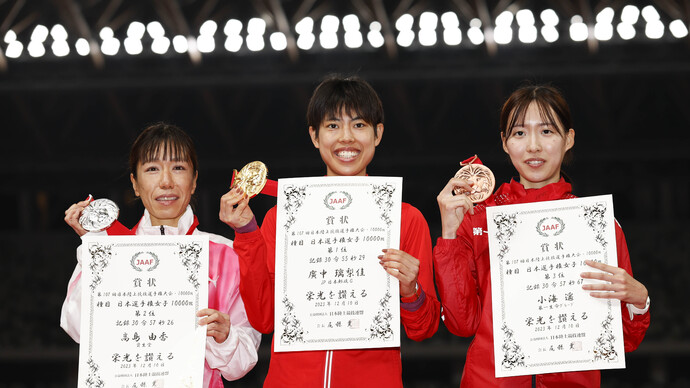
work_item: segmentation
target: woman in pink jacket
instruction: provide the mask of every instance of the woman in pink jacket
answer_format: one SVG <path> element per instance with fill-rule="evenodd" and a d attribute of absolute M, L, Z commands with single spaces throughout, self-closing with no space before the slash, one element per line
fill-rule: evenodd
<path fill-rule="evenodd" d="M 491 284 L 488 243 L 486 207 L 572 198 L 571 186 L 561 175 L 561 166 L 574 144 L 575 132 L 572 128 L 569 107 L 560 93 L 550 86 L 528 86 L 516 90 L 504 104 L 500 119 L 502 144 L 520 178 L 504 184 L 483 203 L 474 206 L 465 194 L 453 195 L 453 191 L 472 192 L 469 182 L 456 178 L 451 179 L 437 197 L 442 221 L 442 236 L 433 250 L 436 279 L 444 316 L 444 322 L 450 332 L 463 337 L 475 336 L 468 350 L 460 387 L 600 387 L 600 374 L 598 370 L 495 378 Z M 583 278 L 600 280 L 583 286 L 595 298 L 620 299 L 623 316 L 623 331 L 625 352 L 633 351 L 643 339 L 650 322 L 648 293 L 644 285 L 633 278 L 627 246 L 621 227 L 617 223 L 615 228 L 618 259 L 618 267 L 586 260 L 588 265 L 605 272 L 583 272 Z"/>
<path fill-rule="evenodd" d="M 198 166 L 195 148 L 190 137 L 178 127 L 161 123 L 150 126 L 139 135 L 131 149 L 129 162 L 131 180 L 135 194 L 140 198 L 145 208 L 143 217 L 131 231 L 121 226 L 109 228 L 96 234 L 177 235 L 204 234 L 209 236 L 210 244 L 209 251 L 208 308 L 198 311 L 199 324 L 207 326 L 204 380 L 204 387 L 223 388 L 222 376 L 228 380 L 237 380 L 253 368 L 257 361 L 257 351 L 260 341 L 260 335 L 249 323 L 239 291 L 239 267 L 237 255 L 232 247 L 232 241 L 218 235 L 202 232 L 197 229 L 198 221 L 189 203 L 195 191 L 198 174 Z M 82 247 L 77 248 L 77 264 L 69 284 L 61 315 L 61 326 L 76 342 L 80 341 Z M 91 200 L 87 199 L 72 205 L 65 213 L 65 220 L 81 237 L 88 232 L 79 224 L 79 216 Z"/>

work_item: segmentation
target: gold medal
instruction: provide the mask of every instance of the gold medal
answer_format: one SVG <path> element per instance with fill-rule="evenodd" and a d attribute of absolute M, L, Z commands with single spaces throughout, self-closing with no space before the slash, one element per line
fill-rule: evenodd
<path fill-rule="evenodd" d="M 495 179 L 491 170 L 483 164 L 473 164 L 474 158 L 468 164 L 461 163 L 463 167 L 455 174 L 455 178 L 463 179 L 473 184 L 471 192 L 462 191 L 462 190 L 456 187 L 453 191 L 454 195 L 466 194 L 472 203 L 480 203 L 487 199 L 493 192 L 495 184 Z"/>
<path fill-rule="evenodd" d="M 235 176 L 233 184 L 233 187 L 239 186 L 249 198 L 253 197 L 260 193 L 266 184 L 268 170 L 264 163 L 259 161 L 255 161 L 245 165 L 238 173 L 235 169 Z"/>

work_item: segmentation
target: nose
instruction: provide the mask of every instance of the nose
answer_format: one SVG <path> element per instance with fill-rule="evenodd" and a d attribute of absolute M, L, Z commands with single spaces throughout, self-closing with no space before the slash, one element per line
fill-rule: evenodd
<path fill-rule="evenodd" d="M 339 137 L 340 142 L 346 143 L 354 141 L 354 136 L 352 130 L 349 125 L 344 125 L 341 130 L 340 133 L 340 139 Z"/>
<path fill-rule="evenodd" d="M 172 173 L 168 170 L 167 169 L 163 169 L 161 173 L 159 185 L 162 188 L 171 188 L 173 185 Z"/>
<path fill-rule="evenodd" d="M 537 131 L 531 131 L 529 136 L 528 138 L 527 151 L 530 152 L 537 152 L 541 150 L 541 146 L 540 139 L 538 135 Z"/>

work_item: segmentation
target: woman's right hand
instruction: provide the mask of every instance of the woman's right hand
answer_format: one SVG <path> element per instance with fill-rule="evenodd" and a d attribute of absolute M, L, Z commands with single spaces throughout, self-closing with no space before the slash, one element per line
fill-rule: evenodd
<path fill-rule="evenodd" d="M 90 195 L 86 200 L 78 202 L 70 206 L 65 212 L 65 216 L 64 220 L 80 237 L 86 234 L 87 230 L 84 229 L 79 222 L 79 219 L 83 211 L 94 198 Z"/>
<path fill-rule="evenodd" d="M 240 228 L 248 224 L 254 218 L 254 214 L 248 204 L 249 203 L 249 199 L 239 187 L 235 187 L 221 197 L 219 217 L 221 221 L 222 221 L 234 229 Z"/>
<path fill-rule="evenodd" d="M 447 239 L 455 239 L 457 231 L 464 218 L 465 213 L 470 212 L 473 216 L 473 204 L 470 200 L 467 195 L 463 194 L 453 195 L 454 190 L 458 189 L 462 192 L 471 192 L 473 184 L 463 179 L 457 178 L 452 178 L 438 195 L 437 200 L 439 205 L 442 223 L 442 238 Z"/>

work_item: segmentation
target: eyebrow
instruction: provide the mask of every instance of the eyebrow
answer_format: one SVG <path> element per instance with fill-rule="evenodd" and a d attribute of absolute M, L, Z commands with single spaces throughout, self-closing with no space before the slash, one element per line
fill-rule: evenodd
<path fill-rule="evenodd" d="M 536 123 L 537 126 L 555 126 L 555 124 L 551 122 L 539 122 L 541 123 Z M 524 122 L 518 122 L 513 125 L 513 127 L 524 127 Z"/>

